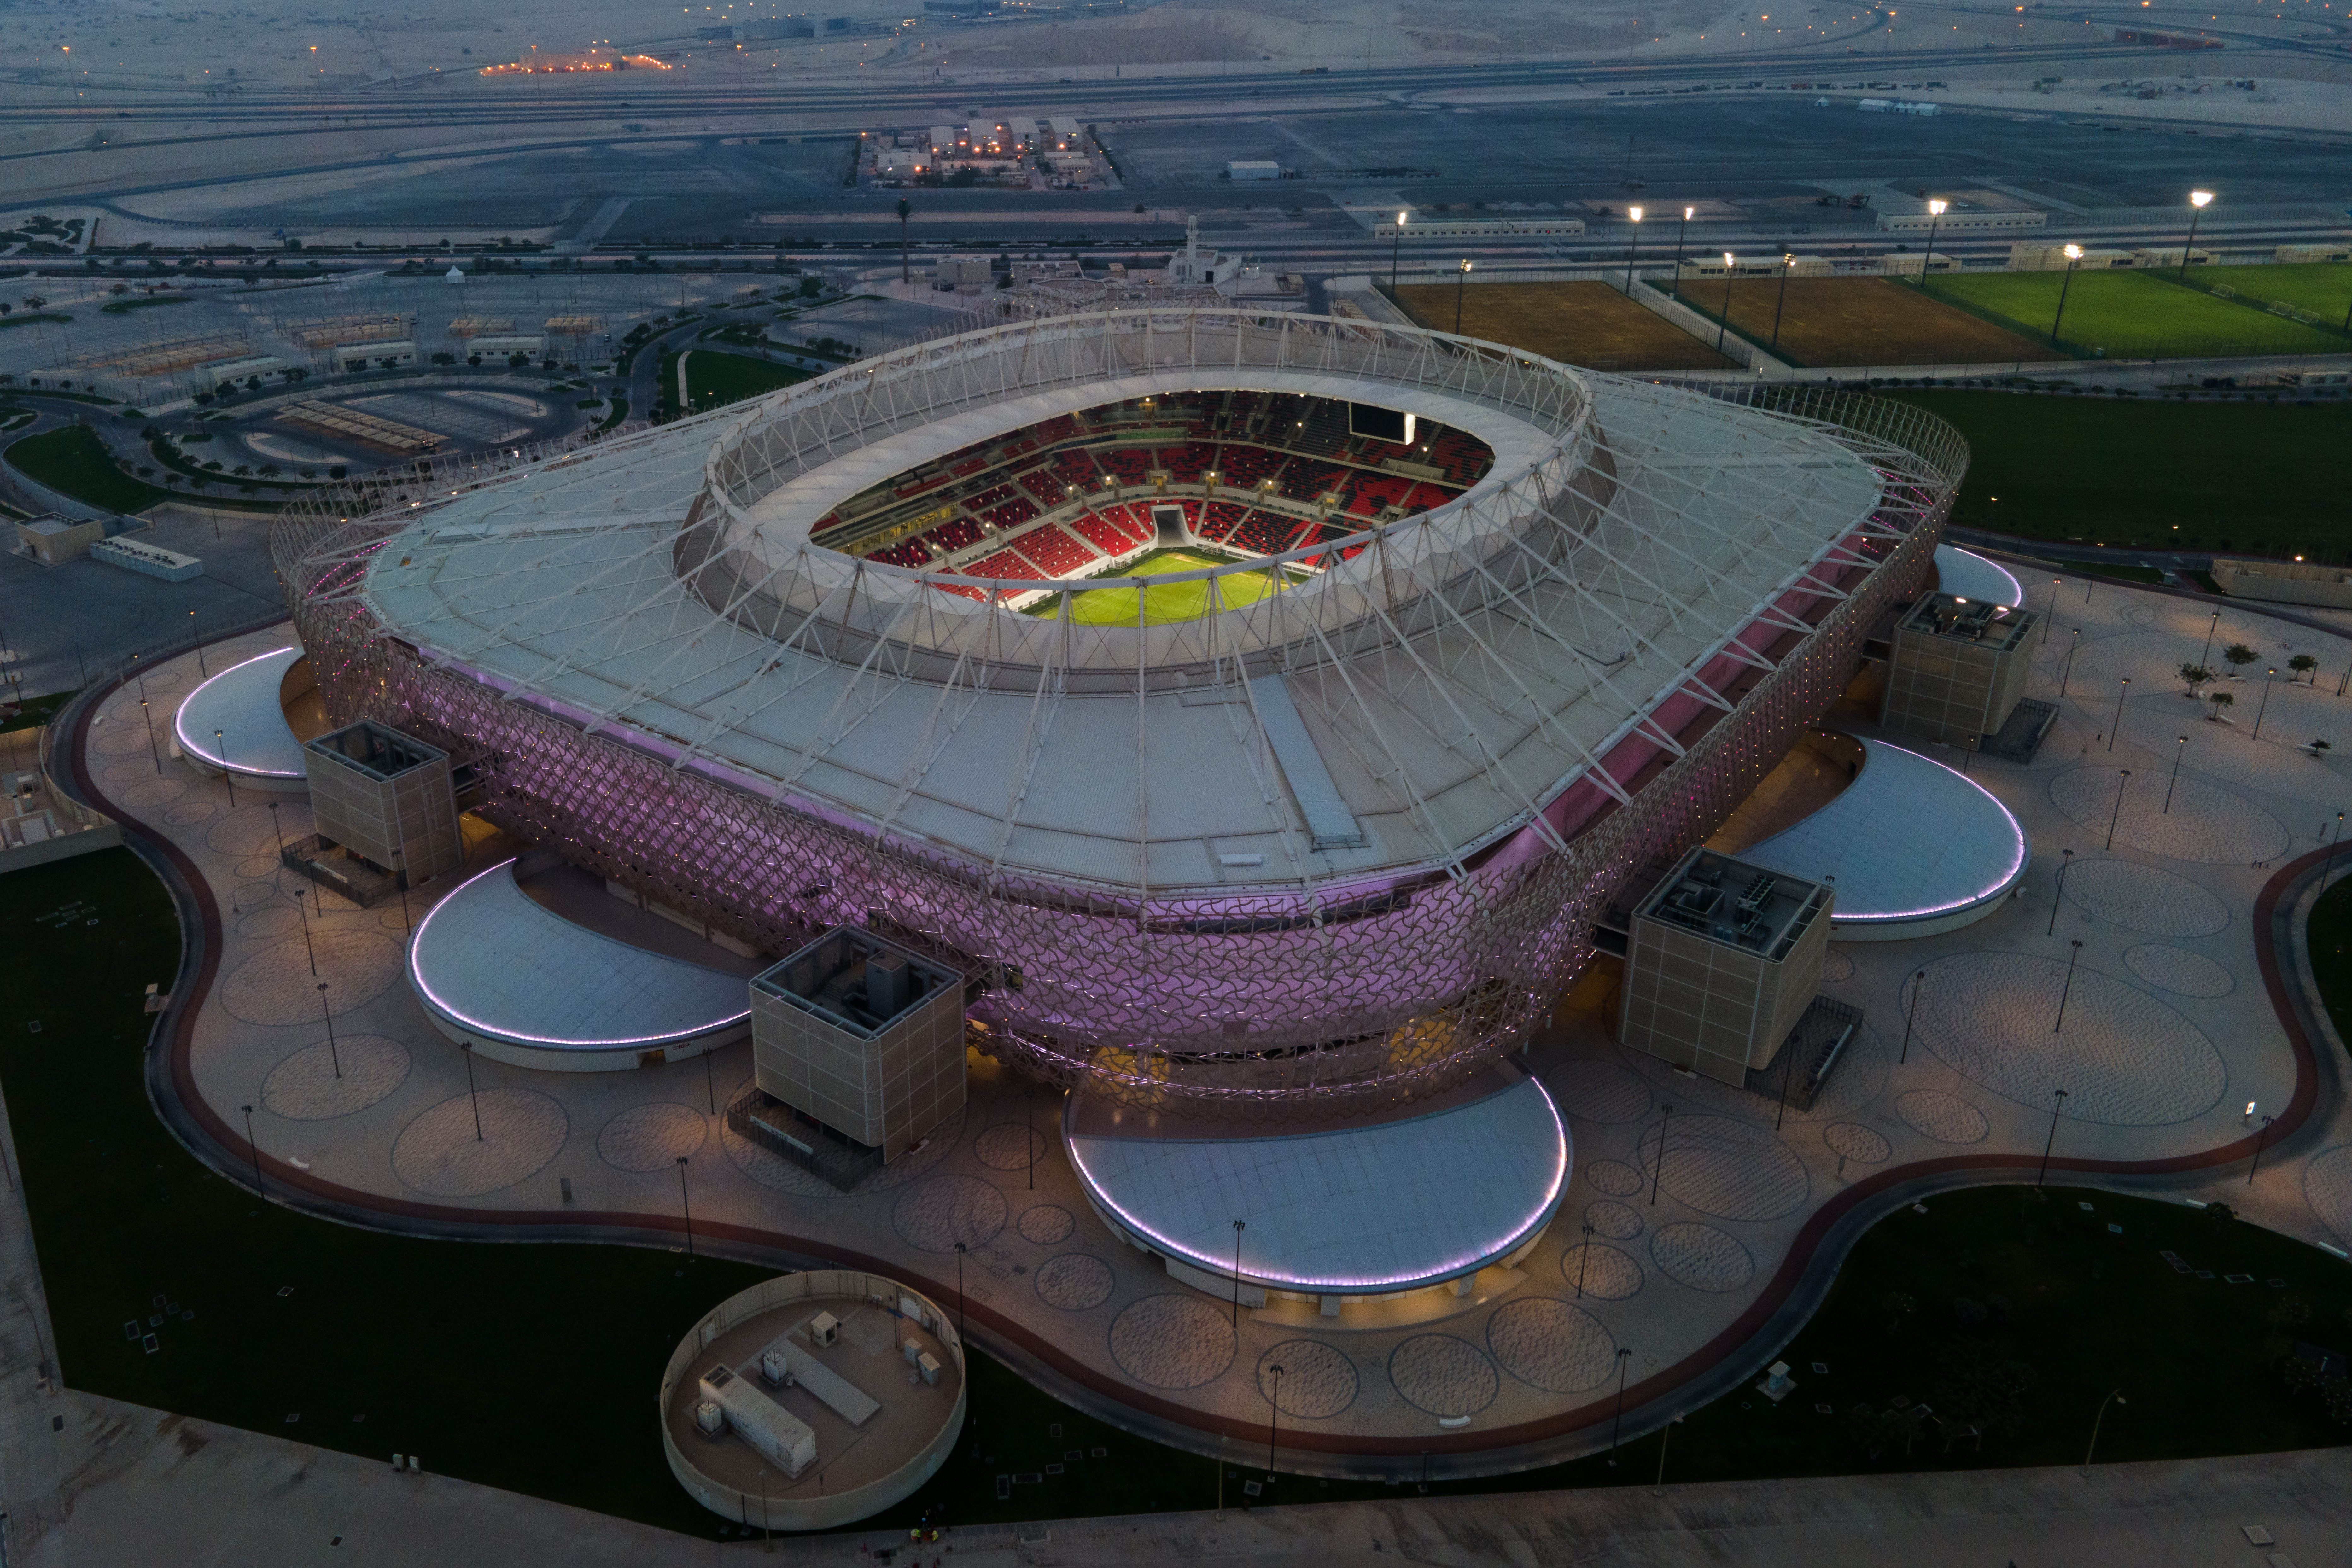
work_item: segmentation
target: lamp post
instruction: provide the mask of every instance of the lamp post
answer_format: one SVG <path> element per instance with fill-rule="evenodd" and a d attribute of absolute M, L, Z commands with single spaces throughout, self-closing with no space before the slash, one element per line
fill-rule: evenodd
<path fill-rule="evenodd" d="M 204 654 L 204 646 L 201 640 L 200 625 L 197 619 L 197 613 L 194 608 L 188 612 L 191 621 L 191 634 L 193 642 L 199 658 L 200 679 L 209 679 Z"/>
<path fill-rule="evenodd" d="M 477 1129 L 477 1142 L 486 1142 L 479 1115 L 478 1092 L 471 1063 L 471 1045 L 461 1042 L 461 1054 L 464 1059 L 468 1083 L 469 1099 Z"/>
<path fill-rule="evenodd" d="M 2208 638 L 2199 661 L 2200 668 L 2208 667 L 2210 659 L 2211 644 L 2218 630 L 2219 610 L 2212 612 L 2209 626 Z"/>
<path fill-rule="evenodd" d="M 1238 1336 L 1238 1310 L 1242 1287 L 1240 1258 L 1241 1254 L 1242 1234 L 1245 1228 L 1245 1221 L 1236 1217 L 1231 1222 L 1234 1234 L 1234 1255 L 1232 1321 L 1234 1332 Z"/>
<path fill-rule="evenodd" d="M 2266 713 L 2267 700 L 2270 694 L 2272 681 L 2275 675 L 2275 667 L 2266 668 L 2265 684 L 2258 710 L 2257 720 L 2250 739 L 2257 742 L 2263 717 Z"/>
<path fill-rule="evenodd" d="M 302 901 L 304 889 L 297 889 L 290 895 L 297 906 L 304 936 L 310 972 L 315 980 L 318 975 L 315 956 L 315 950 L 310 938 L 308 915 Z"/>
<path fill-rule="evenodd" d="M 1473 261 L 1467 258 L 1459 262 L 1457 279 L 1457 301 L 1456 315 L 1454 329 L 1455 335 L 1459 335 L 1461 329 L 1464 296 L 1466 286 L 1466 279 L 1473 268 Z"/>
<path fill-rule="evenodd" d="M 2053 576 L 2048 611 L 2045 615 L 2040 643 L 2042 647 L 2046 647 L 2048 631 L 2054 616 L 2055 597 L 2062 580 Z"/>
<path fill-rule="evenodd" d="M 2038 1190 L 2042 1186 L 2054 1142 L 2054 1136 L 2063 1100 L 2067 1097 L 2068 1091 L 2061 1088 L 2053 1089 L 2053 1119 L 2048 1138 L 2045 1143 L 2045 1151 L 2037 1176 L 2036 1186 Z"/>
<path fill-rule="evenodd" d="M 2177 737 L 2175 763 L 2168 784 L 2168 791 L 2160 815 L 2168 815 L 2169 803 L 2173 795 L 2181 760 L 2189 736 L 2185 734 Z"/>
<path fill-rule="evenodd" d="M 697 1257 L 692 1226 L 688 1179 L 688 1156 L 681 1154 L 675 1159 L 680 1179 L 682 1212 L 688 1252 L 690 1259 Z"/>
<path fill-rule="evenodd" d="M 2064 665 L 2062 670 L 2062 681 L 2059 694 L 2062 698 L 2065 696 L 2071 674 L 2071 664 L 2075 652 L 2079 646 L 2081 628 L 2074 628 Z"/>
<path fill-rule="evenodd" d="M 1580 1300 L 1583 1293 L 1586 1276 L 1589 1267 L 1589 1255 L 1596 1227 L 1588 1221 L 1582 1224 L 1583 1247 L 1580 1253 L 1577 1289 L 1577 1299 Z"/>
<path fill-rule="evenodd" d="M 1654 1169 L 1654 1184 L 1650 1206 L 1656 1206 L 1661 1184 L 1667 1132 L 1674 1108 L 1671 1104 L 1664 1104 L 1656 1161 Z"/>
<path fill-rule="evenodd" d="M 1923 257 L 1918 286 L 1924 290 L 1932 261 L 1933 247 L 1942 215 L 1948 210 L 1948 202 L 1937 197 L 1927 202 L 1931 216 L 1931 227 L 1926 253 Z"/>
<path fill-rule="evenodd" d="M 1685 205 L 1677 229 L 1677 237 L 1675 262 L 1675 279 L 1678 286 L 1684 252 L 1684 237 L 1687 224 L 1695 213 L 1695 206 Z"/>
<path fill-rule="evenodd" d="M 271 801 L 268 806 L 271 816 L 273 826 L 273 836 L 279 858 L 282 865 L 284 855 L 284 847 L 282 836 L 282 829 L 278 814 L 280 803 Z"/>
<path fill-rule="evenodd" d="M 2189 199 L 2192 207 L 2192 218 L 2177 280 L 2184 281 L 2202 210 L 2215 198 L 2212 192 L 2201 190 L 2191 190 Z"/>
<path fill-rule="evenodd" d="M 247 1127 L 249 1152 L 256 1179 L 257 1195 L 266 1201 L 266 1191 L 263 1180 L 257 1148 L 252 1124 L 253 1107 L 248 1104 L 241 1106 Z"/>
<path fill-rule="evenodd" d="M 151 747 L 151 754 L 157 774 L 161 777 L 160 752 L 153 733 L 150 706 L 147 700 L 142 697 L 140 700 L 142 716 L 142 721 Z"/>
<path fill-rule="evenodd" d="M 1727 323 L 1736 261 L 1733 252 L 1723 252 L 1726 268 L 1726 283 L 1721 318 L 1719 321 L 1717 351 L 1721 354 L 1727 333 Z"/>
<path fill-rule="evenodd" d="M 1917 1002 L 1927 976 L 1927 971 L 1923 968 L 1914 972 L 1912 994 L 1906 1011 L 1906 1032 L 1898 1059 L 1898 1067 L 1907 1063 L 1907 1047 L 1913 1033 L 1913 1027 Z"/>
<path fill-rule="evenodd" d="M 1266 1474 L 1268 1482 L 1273 1480 L 1276 1466 L 1276 1448 L 1278 1427 L 1280 1381 L 1286 1370 L 1279 1363 L 1271 1365 L 1268 1370 L 1274 1384 L 1270 1403 L 1269 1448 Z"/>
<path fill-rule="evenodd" d="M 2063 883 L 2074 852 L 2070 847 L 2062 851 L 2062 865 L 2054 890 L 2051 917 L 2045 931 L 2045 936 L 2054 934 L 2054 921 L 2060 904 L 2063 900 Z"/>
<path fill-rule="evenodd" d="M 1787 282 L 1792 274 L 1795 258 L 1792 254 L 1783 254 L 1780 282 L 1776 301 L 1776 308 L 1770 346 L 1767 353 L 1777 353 L 1777 342 L 1785 305 L 1785 297 Z"/>
<path fill-rule="evenodd" d="M 2082 1472 L 2084 1476 L 2087 1477 L 2105 1412 L 2110 1404 L 2121 1405 L 2127 1404 L 2119 1388 L 2111 1393 L 2103 1402 L 2095 1417 Z"/>
<path fill-rule="evenodd" d="M 2115 717 L 2110 728 L 2106 750 L 2112 753 L 2115 744 L 2116 731 L 2119 728 L 2121 712 L 2131 678 L 2121 678 Z"/>
<path fill-rule="evenodd" d="M 331 1014 L 327 996 L 329 983 L 320 980 L 315 986 L 320 995 L 322 1014 L 326 1027 L 334 1079 L 341 1079 L 339 1055 L 332 1029 Z"/>
<path fill-rule="evenodd" d="M 2120 805 L 2130 775 L 2130 769 L 2119 769 L 2118 791 L 2115 805 L 2111 813 L 2110 827 L 2104 848 L 2111 851 L 2116 825 L 2119 818 Z"/>
<path fill-rule="evenodd" d="M 2071 279 L 2083 252 L 2082 247 L 2077 244 L 2068 244 L 2064 248 L 2067 263 L 2062 281 L 2062 290 L 2050 335 L 2053 346 L 2060 342 L 2060 327 L 2071 284 Z"/>
<path fill-rule="evenodd" d="M 2071 939 L 2070 960 L 2053 1026 L 2053 1035 L 2063 1030 L 2063 1020 L 2066 1004 L 2071 993 L 2071 981 L 2079 959 L 2079 950 L 2084 944 L 2082 939 Z"/>
<path fill-rule="evenodd" d="M 2249 1170 L 2248 1184 L 2251 1186 L 2259 1169 L 2259 1163 L 2270 1128 L 2274 1120 L 2273 1116 L 2265 1113 L 2263 1117 L 2263 1127 L 2258 1136 L 2256 1149 Z"/>
<path fill-rule="evenodd" d="M 711 1061 L 713 1051 L 706 1048 L 701 1054 L 706 1065 L 706 1085 L 710 1114 L 716 1117 L 715 1089 L 715 1069 Z"/>
<path fill-rule="evenodd" d="M 1611 1467 L 1614 1468 L 1616 1461 L 1613 1456 L 1618 1447 L 1622 1432 L 1622 1422 L 1625 1386 L 1626 1369 L 1632 1353 L 1630 1348 L 1619 1346 L 1615 1353 L 1620 1379 L 1612 1431 Z"/>
<path fill-rule="evenodd" d="M 2336 817 L 2336 835 L 2329 847 L 2329 852 L 2324 862 L 2320 889 L 2324 893 L 2332 869 L 2332 864 L 2336 847 L 2340 845 L 2346 813 L 2339 810 Z"/>
<path fill-rule="evenodd" d="M 1391 289 L 1396 289 L 1398 281 L 1402 233 L 1407 220 L 1407 212 L 1400 211 L 1397 215 L 1392 241 Z"/>
<path fill-rule="evenodd" d="M 224 731 L 217 727 L 215 731 L 218 756 L 232 811 L 236 809 L 234 795 L 233 773 L 226 755 Z"/>
<path fill-rule="evenodd" d="M 1629 207 L 1628 214 L 1630 222 L 1626 267 L 1626 285 L 1625 291 L 1630 299 L 1633 287 L 1635 252 L 1638 237 L 1638 226 L 1643 220 L 1643 208 L 1636 205 Z"/>

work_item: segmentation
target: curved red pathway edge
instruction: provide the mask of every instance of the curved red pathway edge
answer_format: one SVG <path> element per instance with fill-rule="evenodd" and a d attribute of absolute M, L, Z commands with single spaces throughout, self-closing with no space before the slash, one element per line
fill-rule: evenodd
<path fill-rule="evenodd" d="M 1767 1287 L 1739 1317 L 1691 1354 L 1624 1390 L 1623 1403 L 1637 1408 L 1696 1380 L 1754 1337 L 1796 1293 L 1836 1224 L 1899 1184 L 1952 1173 L 2011 1172 L 2022 1168 L 2016 1156 L 1987 1154 L 1930 1160 L 1883 1171 L 1842 1191 L 1808 1217 Z M 482 1211 L 414 1202 L 342 1187 L 273 1161 L 276 1185 L 353 1215 L 375 1214 L 454 1235 L 527 1228 L 580 1233 L 581 1240 L 610 1240 L 610 1232 L 638 1232 L 650 1246 L 685 1230 L 677 1218 L 626 1212 Z M 199 898 L 204 946 L 193 982 L 174 986 L 168 1065 L 170 1085 L 180 1108 L 216 1146 L 215 1169 L 240 1181 L 257 1152 L 198 1092 L 190 1062 L 197 1004 L 215 981 L 223 931 L 215 900 Z M 1266 1435 L 1265 1426 L 1211 1416 L 1107 1376 L 1065 1354 L 1055 1342 L 984 1305 L 968 1310 L 986 1331 L 1113 1405 L 1201 1432 L 1253 1441 Z M 1469 1456 L 1561 1438 L 1607 1423 L 1611 1409 L 1598 1403 L 1588 1411 L 1459 1436 L 1368 1438 L 1290 1428 L 1281 1435 L 1291 1449 L 1369 1457 Z M 2266 1135 L 2274 1143 L 2299 1129 L 2318 1103 L 2319 1079 L 2314 1047 L 2293 1010 L 2271 934 L 2278 901 L 2296 879 L 2328 852 L 2315 849 L 2286 864 L 2267 881 L 2253 906 L 2257 958 L 2266 992 L 2295 1058 L 2294 1097 Z M 948 1300 L 946 1284 L 908 1273 L 902 1265 L 810 1238 L 743 1226 L 704 1224 L 696 1236 L 724 1238 L 753 1250 L 791 1252 L 906 1279 L 937 1300 Z M 89 774 L 83 744 L 100 698 L 124 682 L 117 677 L 82 703 L 69 737 L 74 780 L 84 797 L 173 866 L 191 889 L 209 893 L 209 884 L 183 850 L 108 801 Z M 2209 1150 L 2143 1162 L 2053 1157 L 2052 1170 L 2094 1175 L 2162 1175 L 2220 1167 L 2252 1155 L 2258 1134 Z"/>

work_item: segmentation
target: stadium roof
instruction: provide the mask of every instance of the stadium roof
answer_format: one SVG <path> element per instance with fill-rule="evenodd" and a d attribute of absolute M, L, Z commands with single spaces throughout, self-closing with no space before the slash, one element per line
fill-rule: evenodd
<path fill-rule="evenodd" d="M 1916 468 L 1909 455 L 1848 432 L 1409 329 L 1222 312 L 1124 312 L 1026 322 L 901 351 L 732 410 L 578 453 L 456 493 L 396 528 L 333 545 L 368 562 L 350 581 L 387 632 L 520 700 L 758 794 L 945 854 L 984 871 L 1141 896 L 1295 892 L 1445 868 L 1520 830 L 1630 738 L 1675 751 L 1654 710 L 1677 695 L 1721 703 L 1703 677 L 1727 660 L 1759 668 L 1769 642 L 1803 626 L 1784 604 L 1825 595 L 1864 537 L 1894 538 L 1881 469 Z M 1222 387 L 1292 391 L 1413 409 L 1489 442 L 1498 460 L 1474 490 L 1444 507 L 1367 531 L 1360 551 L 1290 591 L 1201 619 L 1139 628 L 1014 615 L 995 601 L 1040 586 L 882 565 L 810 544 L 807 522 L 891 469 L 1053 413 L 1164 390 Z M 1337 557 L 1328 543 L 1274 558 Z M 1052 585 L 1074 593 L 1136 579 Z"/>

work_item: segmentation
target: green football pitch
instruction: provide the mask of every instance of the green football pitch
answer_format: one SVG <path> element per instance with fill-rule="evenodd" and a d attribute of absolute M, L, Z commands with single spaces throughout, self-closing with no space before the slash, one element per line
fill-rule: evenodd
<path fill-rule="evenodd" d="M 2342 329 L 2352 308 L 2352 264 L 2318 264 L 2202 268 L 2191 271 L 2189 284 L 2205 286 L 2209 291 L 2229 288 L 2241 306 L 2250 304 L 2267 310 L 2274 303 L 2319 317 L 2319 323 Z"/>
<path fill-rule="evenodd" d="M 1087 590 L 1076 595 L 1072 616 L 1076 624 L 1089 626 L 1135 626 L 1139 624 L 1160 625 L 1197 618 L 1208 613 L 1242 607 L 1281 591 L 1285 584 L 1266 572 L 1244 572 L 1148 588 L 1108 587 Z M 1105 575 L 1113 578 L 1148 577 L 1210 568 L 1229 563 L 1216 556 L 1182 550 L 1170 550 L 1150 554 Z M 1048 619 L 1059 616 L 1062 599 L 1058 596 L 1042 601 L 1033 613 Z"/>
<path fill-rule="evenodd" d="M 2175 358 L 2345 352 L 2348 340 L 2330 322 L 2319 326 L 2269 313 L 2262 302 L 2216 296 L 2199 285 L 2213 276 L 2200 269 L 2185 286 L 2158 272 L 2136 269 L 2075 273 L 2070 288 L 2060 270 L 1937 278 L 1928 292 L 2040 341 L 2048 342 L 2063 289 L 2066 296 L 2058 335 L 2064 349 L 2084 358 Z M 2234 273 L 2284 273 L 2305 268 L 2227 268 Z"/>

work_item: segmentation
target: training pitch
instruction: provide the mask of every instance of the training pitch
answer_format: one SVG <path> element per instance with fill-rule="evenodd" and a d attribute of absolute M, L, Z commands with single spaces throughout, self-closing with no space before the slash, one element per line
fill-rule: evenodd
<path fill-rule="evenodd" d="M 1460 332 L 1464 335 L 1521 349 L 1559 362 L 1606 371 L 1717 369 L 1733 363 L 1605 281 L 1474 283 L 1461 289 Z M 1457 289 L 1450 284 L 1404 284 L 1395 291 L 1399 301 L 1419 324 L 1443 332 L 1454 331 Z"/>
<path fill-rule="evenodd" d="M 1251 572 L 1151 586 L 1145 591 L 1131 587 L 1091 589 L 1075 595 L 1074 622 L 1080 625 L 1134 626 L 1148 598 L 1141 624 L 1160 625 L 1197 618 L 1209 613 L 1244 606 L 1281 591 L 1285 585 L 1268 572 Z M 1105 574 L 1111 578 L 1148 577 L 1229 564 L 1230 558 L 1182 550 L 1157 552 Z M 1057 597 L 1043 601 L 1031 612 L 1047 619 L 1059 616 L 1062 600 Z M 1213 588 L 1218 601 L 1212 606 Z"/>
<path fill-rule="evenodd" d="M 2193 268 L 2185 285 L 2165 271 L 2135 269 L 2075 273 L 2069 287 L 2063 270 L 1935 278 L 1930 291 L 2047 341 L 2055 320 L 2060 339 L 2071 353 L 2082 357 L 2136 358 L 2193 358 L 2345 352 L 2351 345 L 2339 331 L 2269 313 L 2263 301 L 2215 296 L 2204 285 L 2213 275 Z M 2242 274 L 2300 271 L 2304 268 L 2230 268 L 2231 281 L 2252 289 Z M 2063 319 L 2057 310 L 2062 289 L 2066 292 Z"/>
<path fill-rule="evenodd" d="M 1787 363 L 1803 366 L 1874 366 L 2014 363 L 2064 358 L 2062 353 L 1922 294 L 1913 283 L 1874 278 L 1789 278 L 1783 302 L 1781 280 L 1774 278 L 1736 279 L 1730 286 L 1729 319 L 1732 330 Z M 1722 280 L 1689 279 L 1681 284 L 1682 301 L 1715 321 L 1721 320 L 1726 296 Z"/>

